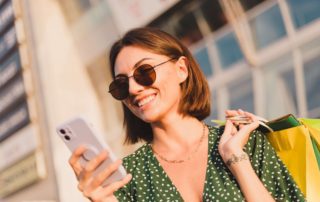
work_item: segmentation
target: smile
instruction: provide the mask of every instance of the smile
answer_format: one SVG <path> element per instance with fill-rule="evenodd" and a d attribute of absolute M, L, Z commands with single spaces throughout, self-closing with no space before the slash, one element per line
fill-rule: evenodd
<path fill-rule="evenodd" d="M 137 103 L 138 106 L 141 107 L 149 103 L 154 100 L 154 99 L 156 96 L 157 95 L 153 94 L 151 95 L 150 95 L 144 98 Z"/>

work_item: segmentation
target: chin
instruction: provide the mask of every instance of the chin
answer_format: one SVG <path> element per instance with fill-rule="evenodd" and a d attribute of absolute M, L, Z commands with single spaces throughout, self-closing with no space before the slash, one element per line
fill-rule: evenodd
<path fill-rule="evenodd" d="M 157 115 L 159 112 L 160 111 L 153 107 L 142 108 L 134 107 L 130 106 L 132 107 L 129 107 L 130 111 L 137 117 L 142 120 L 149 123 L 154 121 L 156 119 Z"/>
<path fill-rule="evenodd" d="M 141 115 L 143 116 L 139 115 L 141 116 L 138 116 L 139 118 L 145 122 L 150 123 L 156 122 L 160 120 L 156 117 L 154 116 Z"/>

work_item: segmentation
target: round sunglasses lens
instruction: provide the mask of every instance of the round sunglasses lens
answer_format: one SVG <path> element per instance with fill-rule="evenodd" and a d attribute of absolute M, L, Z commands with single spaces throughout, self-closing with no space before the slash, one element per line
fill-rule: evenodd
<path fill-rule="evenodd" d="M 114 98 L 118 100 L 122 100 L 126 98 L 129 94 L 128 88 L 129 90 L 129 85 L 127 79 L 116 79 L 111 83 L 109 87 L 109 91 Z"/>
<path fill-rule="evenodd" d="M 142 85 L 147 86 L 152 85 L 154 82 L 156 78 L 156 73 L 154 69 L 151 65 L 145 64 L 140 66 L 134 71 L 134 75 L 133 75 L 136 82 Z"/>

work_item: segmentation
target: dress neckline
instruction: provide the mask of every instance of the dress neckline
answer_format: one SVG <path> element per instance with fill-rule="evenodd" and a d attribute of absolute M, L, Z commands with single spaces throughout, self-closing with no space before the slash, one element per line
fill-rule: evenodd
<path fill-rule="evenodd" d="M 213 148 L 213 139 L 214 132 L 212 131 L 216 129 L 217 128 L 207 125 L 206 123 L 206 125 L 208 129 L 208 134 L 207 145 L 208 143 L 207 163 L 205 172 L 205 179 L 202 194 L 202 202 L 204 199 L 205 192 L 208 182 L 207 184 L 208 178 L 208 173 L 210 164 L 212 163 L 211 156 Z M 181 194 L 162 166 L 158 160 L 153 152 L 152 147 L 150 143 L 148 143 L 146 144 L 147 148 L 147 152 L 151 159 L 150 160 L 154 161 L 156 164 L 158 168 L 164 175 L 167 182 L 168 183 L 170 183 L 171 187 L 175 190 L 178 196 L 181 201 L 184 201 Z"/>

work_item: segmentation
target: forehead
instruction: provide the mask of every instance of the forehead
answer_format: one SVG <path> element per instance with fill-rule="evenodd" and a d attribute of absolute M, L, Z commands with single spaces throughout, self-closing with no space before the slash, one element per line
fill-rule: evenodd
<path fill-rule="evenodd" d="M 127 46 L 122 49 L 119 53 L 116 59 L 115 64 L 115 75 L 122 73 L 126 73 L 133 69 L 136 64 L 136 63 L 145 58 L 149 58 L 145 61 L 151 64 L 153 60 L 154 61 L 159 60 L 157 59 L 165 58 L 165 56 L 153 53 L 150 51 L 146 49 L 134 46 Z"/>

